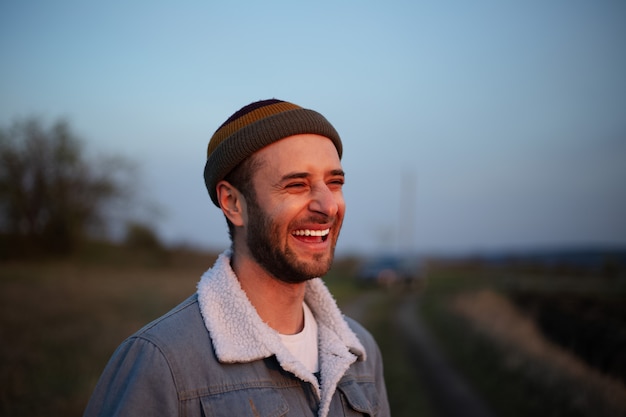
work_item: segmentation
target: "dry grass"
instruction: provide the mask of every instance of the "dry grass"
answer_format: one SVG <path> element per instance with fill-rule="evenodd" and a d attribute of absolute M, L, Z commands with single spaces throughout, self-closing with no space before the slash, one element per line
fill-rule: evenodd
<path fill-rule="evenodd" d="M 548 389 L 553 389 L 558 386 L 568 386 L 572 391 L 572 407 L 583 411 L 588 415 L 612 415 L 619 416 L 626 415 L 626 388 L 622 382 L 602 374 L 592 368 L 570 353 L 545 339 L 532 320 L 519 311 L 506 297 L 490 289 L 484 289 L 456 295 L 450 303 L 453 311 L 467 319 L 477 331 L 485 335 L 501 347 L 504 354 L 506 366 L 525 370 Z"/>
<path fill-rule="evenodd" d="M 200 275 L 213 264 L 214 256 L 178 253 L 164 262 L 132 262 L 127 259 L 122 263 L 96 264 L 74 263 L 0 264 L 0 415 L 21 416 L 41 415 L 80 416 L 106 362 L 122 340 L 193 293 Z M 561 389 L 563 380 L 575 380 L 572 399 L 586 406 L 600 402 L 622 408 L 626 397 L 622 385 L 590 369 L 560 349 L 544 340 L 529 319 L 523 317 L 507 299 L 492 290 L 458 294 L 453 303 L 454 311 L 471 322 L 476 329 L 501 345 L 506 366 L 533 372 L 529 379 L 544 385 L 546 393 Z M 389 369 L 395 372 L 393 359 L 396 355 L 397 372 L 390 377 L 396 383 L 415 388 L 414 375 L 407 375 L 406 361 L 399 346 L 394 345 L 395 337 L 382 311 L 392 311 L 393 298 L 386 298 L 367 314 L 383 314 L 374 318 L 374 327 L 378 327 L 389 363 Z M 341 304 L 351 301 L 354 291 L 349 281 L 340 279 L 346 271 L 331 271 L 328 281 Z M 584 415 L 602 415 L 595 411 Z M 440 284 L 455 286 L 445 280 Z"/>
<path fill-rule="evenodd" d="M 14 265 L 0 264 L 0 414 L 16 416 L 29 415 L 52 415 L 75 416 L 81 415 L 87 400 L 106 362 L 119 343 L 146 323 L 162 314 L 194 292 L 196 284 L 202 272 L 212 264 L 213 259 L 207 258 L 163 268 L 127 267 L 122 268 L 69 264 Z"/>

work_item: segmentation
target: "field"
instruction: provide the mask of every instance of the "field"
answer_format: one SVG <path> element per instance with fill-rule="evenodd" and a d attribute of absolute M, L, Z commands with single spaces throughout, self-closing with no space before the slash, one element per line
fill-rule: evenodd
<path fill-rule="evenodd" d="M 626 291 L 623 279 L 612 279 L 594 276 L 560 276 L 505 270 L 459 270 L 453 269 L 440 272 L 422 299 L 422 312 L 450 360 L 462 373 L 497 415 L 508 416 L 540 415 L 545 416 L 626 416 L 626 375 L 621 367 L 625 357 L 626 341 L 623 337 L 624 333 Z M 592 341 L 586 333 L 590 319 L 586 310 L 566 308 L 574 298 L 594 306 L 594 320 L 603 331 Z M 563 333 L 569 334 L 569 340 L 565 340 Z"/>
<path fill-rule="evenodd" d="M 145 266 L 145 262 L 108 266 L 86 263 L 3 264 L 0 269 L 0 415 L 7 416 L 47 415 L 54 416 L 80 416 L 100 373 L 113 351 L 122 340 L 193 293 L 200 274 L 212 264 L 213 258 L 208 255 L 205 260 L 194 257 L 169 262 L 168 266 Z"/>
<path fill-rule="evenodd" d="M 444 267 L 432 268 L 426 290 L 386 289 L 359 289 L 352 282 L 353 261 L 338 262 L 326 281 L 341 305 L 358 316 L 376 336 L 385 357 L 386 375 L 393 416 L 443 416 L 428 375 L 419 361 L 420 355 L 407 340 L 407 329 L 400 326 L 398 306 L 411 305 L 446 360 L 495 416 L 626 415 L 626 392 L 623 379 L 623 323 L 624 280 L 587 277 L 570 278 L 527 275 L 501 270 L 482 271 Z M 0 265 L 0 416 L 80 416 L 105 363 L 118 344 L 144 324 L 162 314 L 192 293 L 201 273 L 213 263 L 214 256 L 181 253 L 164 259 L 153 258 L 120 262 L 46 262 L 36 264 L 5 263 Z M 594 328 L 604 326 L 591 345 L 604 345 L 590 359 L 566 345 L 576 344 L 571 335 L 576 333 L 575 323 Z M 576 318 L 582 304 L 593 305 L 583 318 Z M 573 330 L 554 323 L 563 319 Z"/>

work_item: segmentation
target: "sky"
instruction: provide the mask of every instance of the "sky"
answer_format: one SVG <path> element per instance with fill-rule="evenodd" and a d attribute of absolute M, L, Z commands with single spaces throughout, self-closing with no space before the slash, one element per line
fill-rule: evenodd
<path fill-rule="evenodd" d="M 202 177 L 208 141 L 217 127 L 239 108 L 258 99 L 279 98 L 322 113 L 338 129 L 344 144 L 346 216 L 338 247 L 339 252 L 417 251 L 427 253 L 450 253 L 600 245 L 626 245 L 626 3 L 620 0 L 488 1 L 319 1 L 315 2 L 114 1 L 102 2 L 1 0 L 0 5 L 0 125 L 6 127 L 15 120 L 35 116 L 49 123 L 64 118 L 93 152 L 122 155 L 139 163 L 141 195 L 158 207 L 160 215 L 145 214 L 165 242 L 216 249 L 229 245 L 223 214 L 210 202 Z"/>

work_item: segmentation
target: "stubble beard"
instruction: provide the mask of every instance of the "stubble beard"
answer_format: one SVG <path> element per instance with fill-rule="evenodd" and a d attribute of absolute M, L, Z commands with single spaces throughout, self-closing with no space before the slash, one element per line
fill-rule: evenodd
<path fill-rule="evenodd" d="M 280 240 L 280 235 L 279 225 L 273 222 L 271 218 L 260 208 L 253 197 L 248 203 L 248 212 L 250 221 L 247 233 L 246 241 L 249 251 L 256 261 L 269 273 L 278 280 L 288 283 L 301 283 L 311 279 L 325 275 L 331 267 L 334 257 L 335 247 L 338 235 L 329 235 L 327 239 L 332 239 L 330 252 L 315 254 L 312 262 L 301 261 L 295 253 L 285 244 Z"/>

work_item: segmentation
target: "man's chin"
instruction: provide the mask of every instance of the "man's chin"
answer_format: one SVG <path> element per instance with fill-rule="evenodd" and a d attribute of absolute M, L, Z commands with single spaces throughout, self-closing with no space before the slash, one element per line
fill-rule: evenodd
<path fill-rule="evenodd" d="M 324 257 L 324 258 L 307 261 L 306 262 L 302 261 L 292 263 L 292 273 L 285 277 L 280 277 L 278 278 L 286 282 L 297 283 L 308 281 L 308 280 L 324 276 L 329 270 L 332 263 L 332 258 Z"/>
<path fill-rule="evenodd" d="M 306 266 L 302 265 L 307 272 L 307 275 L 312 278 L 321 277 L 325 275 L 329 271 L 332 264 L 333 259 L 332 255 L 326 255 L 324 256 L 314 257 L 314 259 L 306 263 Z"/>
<path fill-rule="evenodd" d="M 319 251 L 305 250 L 297 245 L 292 246 L 288 245 L 281 251 L 274 251 L 264 250 L 263 246 L 254 246 L 250 245 L 251 253 L 258 263 L 271 275 L 283 282 L 296 284 L 304 282 L 311 279 L 324 276 L 329 270 L 333 261 L 334 248 L 330 247 Z"/>

